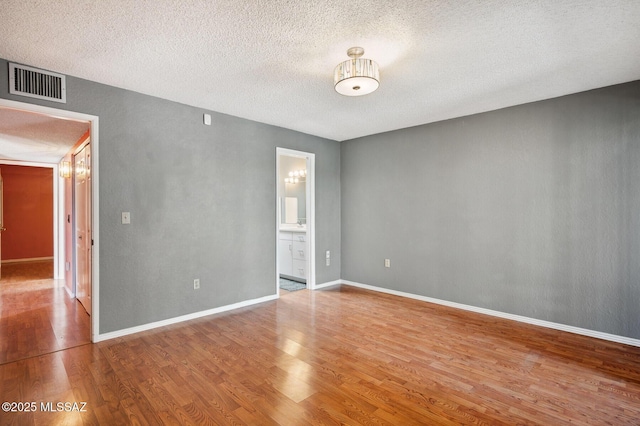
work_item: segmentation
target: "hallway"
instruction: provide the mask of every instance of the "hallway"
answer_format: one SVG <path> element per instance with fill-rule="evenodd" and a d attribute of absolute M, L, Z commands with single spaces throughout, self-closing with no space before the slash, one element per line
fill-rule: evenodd
<path fill-rule="evenodd" d="M 9 263 L 2 265 L 2 277 L 0 281 L 0 364 L 28 358 L 90 343 L 90 317 L 79 302 L 69 296 L 64 287 L 64 280 L 53 280 L 53 261 L 38 261 L 33 262 Z"/>

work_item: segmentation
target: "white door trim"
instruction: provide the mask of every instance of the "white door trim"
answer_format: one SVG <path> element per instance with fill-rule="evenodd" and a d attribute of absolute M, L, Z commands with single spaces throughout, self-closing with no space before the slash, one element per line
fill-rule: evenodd
<path fill-rule="evenodd" d="M 275 245 L 276 249 L 276 293 L 279 297 L 279 258 L 278 241 L 279 237 L 280 203 L 279 201 L 281 197 L 279 181 L 280 157 L 285 156 L 305 158 L 307 166 L 306 186 L 305 188 L 306 192 L 307 232 L 309 240 L 309 277 L 307 281 L 307 287 L 311 290 L 315 290 L 316 286 L 316 270 L 315 247 L 315 154 L 289 149 L 277 147 L 276 152 L 276 206 L 277 210 L 276 219 Z"/>
<path fill-rule="evenodd" d="M 99 235 L 99 169 L 98 165 L 99 161 L 99 117 L 92 115 L 32 104 L 4 99 L 0 99 L 0 107 L 12 108 L 29 112 L 34 112 L 48 115 L 54 118 L 80 120 L 90 122 L 90 138 L 92 145 L 92 184 L 91 188 L 92 194 L 92 223 L 93 237 L 92 264 L 92 304 L 91 327 L 91 341 L 94 342 L 98 341 L 99 331 L 99 275 Z M 57 209 L 54 213 L 54 217 L 59 222 L 64 215 L 59 215 Z M 58 175 L 57 165 L 53 165 L 54 175 Z M 61 194 L 54 189 L 54 196 L 57 197 Z M 59 225 L 54 226 L 54 234 L 56 229 Z M 55 183 L 59 179 L 54 179 Z M 20 163 L 25 165 L 28 163 Z"/>

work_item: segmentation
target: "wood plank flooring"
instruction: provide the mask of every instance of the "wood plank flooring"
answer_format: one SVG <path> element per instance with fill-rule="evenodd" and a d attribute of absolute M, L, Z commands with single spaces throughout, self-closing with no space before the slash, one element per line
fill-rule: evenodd
<path fill-rule="evenodd" d="M 1 425 L 64 424 L 325 425 L 459 425 L 534 425 L 638 425 L 640 421 L 640 348 L 618 344 L 346 286 L 340 286 L 313 292 L 306 290 L 285 294 L 278 300 L 91 345 L 87 345 L 0 365 L 0 401 L 36 401 L 36 413 L 0 413 Z M 42 412 L 42 402 L 86 403 L 84 412 Z"/>
<path fill-rule="evenodd" d="M 64 280 L 53 280 L 53 261 L 38 261 L 3 264 L 0 282 L 0 364 L 40 355 L 90 342 L 90 320 L 84 308 L 74 299 L 69 297 L 64 287 Z"/>

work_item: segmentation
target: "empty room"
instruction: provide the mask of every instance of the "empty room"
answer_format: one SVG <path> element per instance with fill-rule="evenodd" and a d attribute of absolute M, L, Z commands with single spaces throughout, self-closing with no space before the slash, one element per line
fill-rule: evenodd
<path fill-rule="evenodd" d="M 0 12 L 0 286 L 0 424 L 251 424 L 280 425 L 639 424 L 640 400 L 640 2 L 628 0 L 356 2 L 104 1 L 7 1 Z M 17 186 L 14 174 L 24 170 L 45 178 L 36 197 L 33 186 Z M 42 219 L 30 226 L 26 217 L 36 213 Z M 41 249 L 16 253 L 13 247 L 36 247 Z"/>

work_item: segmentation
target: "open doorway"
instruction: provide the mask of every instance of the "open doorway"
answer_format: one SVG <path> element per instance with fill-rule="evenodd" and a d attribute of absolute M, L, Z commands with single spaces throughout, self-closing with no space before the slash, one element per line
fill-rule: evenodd
<path fill-rule="evenodd" d="M 56 165 L 46 164 L 13 162 L 9 164 L 0 162 L 0 171 L 3 175 L 3 223 L 5 227 L 0 244 L 2 248 L 2 275 L 0 279 L 0 304 L 3 308 L 0 313 L 0 363 L 9 362 L 84 344 L 90 343 L 90 319 L 79 303 L 67 292 L 64 279 L 56 276 L 54 249 L 55 213 L 57 204 L 64 204 L 65 193 L 55 190 L 58 179 L 54 172 Z M 57 251 L 56 255 L 64 258 L 64 251 Z"/>
<path fill-rule="evenodd" d="M 13 278 L 11 283 L 0 278 L 0 297 L 11 298 L 12 304 L 0 303 L 5 306 L 14 306 L 17 310 L 12 314 L 4 309 L 0 313 L 0 327 L 14 335 L 21 335 L 20 342 L 4 339 L 0 346 L 0 363 L 45 353 L 95 341 L 98 330 L 97 312 L 91 308 L 96 302 L 95 298 L 89 300 L 89 309 L 85 310 L 76 297 L 74 242 L 76 212 L 72 202 L 73 196 L 72 175 L 62 173 L 63 160 L 76 154 L 79 142 L 91 140 L 95 152 L 97 145 L 97 117 L 45 107 L 0 99 L 0 161 L 6 163 L 44 167 L 49 169 L 53 175 L 53 191 L 54 195 L 53 220 L 53 259 L 48 259 L 48 265 L 21 265 L 21 271 L 11 273 Z M 97 239 L 94 226 L 88 241 L 93 244 L 93 253 L 89 252 L 89 266 L 87 271 L 90 294 L 97 292 Z M 93 169 L 92 179 L 87 182 L 92 193 L 97 185 L 97 159 L 95 155 L 86 157 Z M 97 197 L 85 197 L 89 205 L 88 222 L 90 226 L 97 221 L 94 215 Z M 43 131 L 54 139 L 43 146 L 38 137 Z M 26 324 L 39 324 L 27 331 L 19 329 Z M 56 162 L 46 161 L 47 155 L 56 155 Z M 71 131 L 75 136 L 62 141 L 63 136 L 68 136 Z M 83 136 L 78 140 L 78 128 Z M 34 334 L 33 339 L 27 338 L 29 333 Z M 36 347 L 28 347 L 28 340 Z M 63 159 L 59 152 L 66 153 Z M 90 318 L 87 312 L 95 313 Z M 20 281 L 30 283 L 23 286 Z M 16 120 L 22 124 L 16 126 Z"/>
<path fill-rule="evenodd" d="M 53 266 L 54 252 L 54 206 L 55 202 L 53 169 L 52 165 L 14 163 L 8 164 L 0 159 L 0 171 L 2 178 L 2 205 L 0 209 L 0 215 L 2 219 L 1 248 L 0 253 L 1 265 L 23 262 L 46 261 L 51 262 L 51 269 L 50 278 L 54 278 Z"/>
<path fill-rule="evenodd" d="M 283 291 L 287 292 L 315 288 L 315 158 L 315 154 L 281 148 L 276 149 L 276 166 L 277 188 L 276 192 L 277 218 L 277 268 L 276 287 L 278 296 Z"/>

